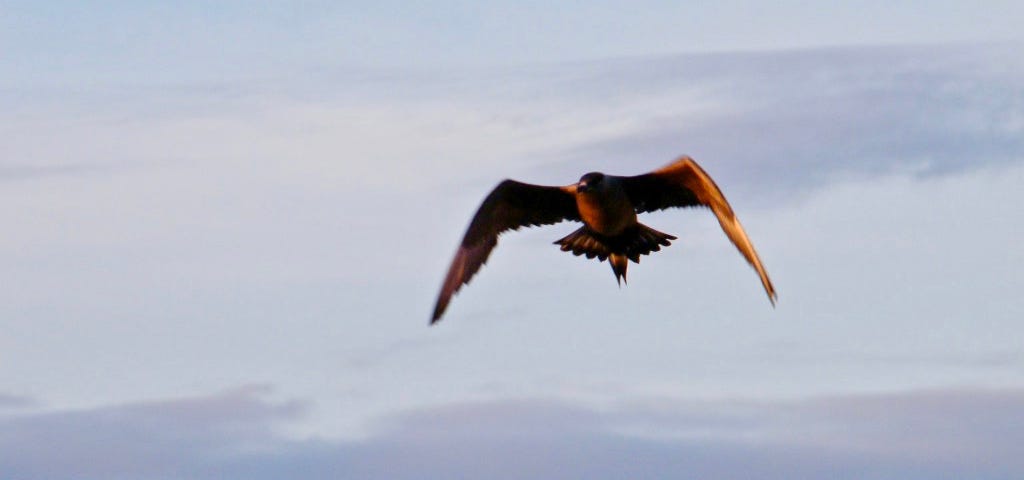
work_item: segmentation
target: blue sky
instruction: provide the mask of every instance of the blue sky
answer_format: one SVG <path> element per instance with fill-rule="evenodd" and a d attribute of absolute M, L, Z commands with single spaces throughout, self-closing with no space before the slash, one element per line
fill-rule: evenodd
<path fill-rule="evenodd" d="M 1021 182 L 1024 178 L 1024 76 L 1016 2 L 868 2 L 812 8 L 790 1 L 767 8 L 756 4 L 548 3 L 296 4 L 98 4 L 6 2 L 0 11 L 4 61 L 0 63 L 0 217 L 8 227 L 0 242 L 0 470 L 26 478 L 407 478 L 467 476 L 778 478 L 1018 478 L 1024 466 L 1008 445 L 1019 445 L 1024 377 Z M 607 266 L 567 255 L 550 244 L 574 228 L 561 224 L 504 236 L 486 268 L 455 300 L 441 325 L 425 326 L 449 259 L 480 200 L 503 177 L 548 184 L 568 184 L 589 170 L 629 175 L 657 168 L 683 152 L 695 156 L 729 196 L 779 289 L 779 307 L 771 309 L 759 284 L 707 211 L 674 211 L 645 216 L 645 224 L 680 237 L 673 246 L 630 268 L 630 285 L 619 290 Z"/>

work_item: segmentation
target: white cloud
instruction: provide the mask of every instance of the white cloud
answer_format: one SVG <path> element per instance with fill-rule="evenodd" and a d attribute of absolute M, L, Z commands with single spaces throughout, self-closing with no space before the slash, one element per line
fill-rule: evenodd
<path fill-rule="evenodd" d="M 736 399 L 705 402 L 674 398 L 639 399 L 598 410 L 563 402 L 529 399 L 450 405 L 419 409 L 386 418 L 378 433 L 360 441 L 295 440 L 281 435 L 275 427 L 303 411 L 296 404 L 270 402 L 260 390 L 246 389 L 210 396 L 98 408 L 84 411 L 59 411 L 0 419 L 0 469 L 16 478 L 127 478 L 142 479 L 187 478 L 248 479 L 271 478 L 525 478 L 758 478 L 767 479 L 838 478 L 848 476 L 865 479 L 1010 478 L 1024 474 L 1024 464 L 1016 453 L 1024 435 L 1017 426 L 1024 420 L 1024 391 L 964 389 L 831 397 L 779 402 Z"/>

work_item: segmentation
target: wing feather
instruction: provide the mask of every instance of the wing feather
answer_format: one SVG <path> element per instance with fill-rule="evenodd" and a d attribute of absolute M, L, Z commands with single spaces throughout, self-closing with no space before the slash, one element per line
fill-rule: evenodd
<path fill-rule="evenodd" d="M 456 253 L 443 283 L 430 323 L 439 321 L 454 294 L 467 284 L 487 260 L 501 233 L 525 227 L 552 224 L 567 220 L 579 220 L 574 193 L 574 186 L 558 187 L 533 185 L 511 180 L 504 180 L 492 190 L 479 207 L 470 224 Z"/>
<path fill-rule="evenodd" d="M 777 295 L 765 269 L 753 245 L 724 195 L 709 175 L 691 157 L 685 156 L 664 167 L 648 174 L 629 177 L 619 177 L 634 207 L 638 213 L 648 212 L 676 207 L 688 207 L 701 206 L 710 208 L 717 218 L 724 232 L 748 262 L 757 272 L 770 301 L 774 306 Z"/>

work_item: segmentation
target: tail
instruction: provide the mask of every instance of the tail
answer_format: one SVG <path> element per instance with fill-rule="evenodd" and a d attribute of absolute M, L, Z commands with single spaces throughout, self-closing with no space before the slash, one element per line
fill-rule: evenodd
<path fill-rule="evenodd" d="M 638 264 L 640 255 L 646 255 L 660 250 L 662 246 L 669 246 L 676 237 L 653 229 L 642 224 L 638 224 L 613 237 L 608 237 L 595 232 L 585 225 L 554 243 L 560 245 L 562 251 L 570 251 L 577 256 L 584 255 L 588 258 L 597 258 L 601 261 L 608 259 L 617 280 L 620 284 L 626 280 L 626 273 L 629 259 Z"/>
<path fill-rule="evenodd" d="M 627 257 L 621 254 L 612 254 L 609 258 L 609 263 L 616 277 L 617 282 L 621 288 L 623 282 L 628 283 L 626 276 L 628 264 Z"/>

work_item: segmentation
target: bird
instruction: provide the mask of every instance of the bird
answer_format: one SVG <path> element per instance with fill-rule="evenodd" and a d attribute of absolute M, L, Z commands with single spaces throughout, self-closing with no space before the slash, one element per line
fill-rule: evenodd
<path fill-rule="evenodd" d="M 596 172 L 585 173 L 576 183 L 565 186 L 546 186 L 529 184 L 510 179 L 503 180 L 487 195 L 471 220 L 444 279 L 430 322 L 432 326 L 441 319 L 453 296 L 472 279 L 488 259 L 502 233 L 526 227 L 556 224 L 565 221 L 581 222 L 582 226 L 554 243 L 564 251 L 590 259 L 607 260 L 620 287 L 626 280 L 628 261 L 639 263 L 640 256 L 659 251 L 678 238 L 638 222 L 638 214 L 680 207 L 705 207 L 713 211 L 726 235 L 757 273 L 773 307 L 777 300 L 776 291 L 752 243 L 724 195 L 714 181 L 694 159 L 684 155 L 662 168 L 637 176 L 617 176 Z"/>

